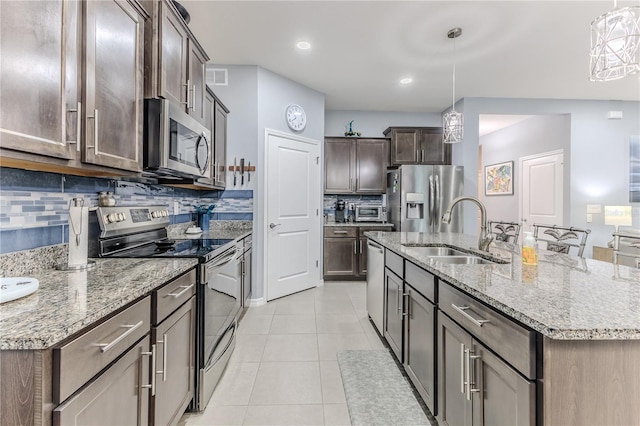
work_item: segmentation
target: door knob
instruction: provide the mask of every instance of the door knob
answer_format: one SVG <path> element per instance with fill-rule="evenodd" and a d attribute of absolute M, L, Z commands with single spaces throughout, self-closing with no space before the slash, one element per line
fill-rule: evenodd
<path fill-rule="evenodd" d="M 274 223 L 270 223 L 269 227 L 271 228 L 269 229 L 273 229 L 279 226 L 281 226 L 281 224 L 280 223 L 276 224 Z"/>

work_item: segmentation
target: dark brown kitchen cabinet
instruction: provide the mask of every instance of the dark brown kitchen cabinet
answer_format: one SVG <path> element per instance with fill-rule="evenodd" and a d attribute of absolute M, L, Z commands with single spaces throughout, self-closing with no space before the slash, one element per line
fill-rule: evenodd
<path fill-rule="evenodd" d="M 212 139 L 211 143 L 212 147 L 210 151 L 211 155 L 210 161 L 211 175 L 211 179 L 200 179 L 199 181 L 216 187 L 220 189 L 225 189 L 226 185 L 226 154 L 227 132 L 227 115 L 229 111 L 215 95 L 209 86 L 205 86 L 204 108 L 204 124 L 211 131 Z"/>
<path fill-rule="evenodd" d="M 386 190 L 386 168 L 388 164 L 388 140 L 383 138 L 354 138 L 332 137 L 325 139 L 325 185 L 324 192 L 328 194 L 383 194 Z"/>
<path fill-rule="evenodd" d="M 357 229 L 354 227 L 324 227 L 323 262 L 323 272 L 325 279 L 346 279 L 356 277 L 358 272 L 357 253 Z"/>
<path fill-rule="evenodd" d="M 3 148 L 34 153 L 66 159 L 75 159 L 81 110 L 79 92 L 79 58 L 81 54 L 79 24 L 81 2 L 56 0 L 42 2 L 20 1 L 0 1 L 0 49 L 2 56 L 0 63 L 0 135 Z"/>
<path fill-rule="evenodd" d="M 451 164 L 451 145 L 443 143 L 442 136 L 442 128 L 436 127 L 389 127 L 382 133 L 386 136 L 390 138 L 390 162 L 392 166 L 397 166 L 405 164 L 420 164 L 443 165 Z"/>
<path fill-rule="evenodd" d="M 84 4 L 85 40 L 84 68 L 85 142 L 83 148 L 83 162 L 137 172 L 142 170 L 143 140 L 143 93 L 144 31 L 145 13 L 137 3 L 118 0 L 89 1 Z"/>
<path fill-rule="evenodd" d="M 152 17 L 145 27 L 145 37 L 147 48 L 145 52 L 145 97 L 152 98 L 164 98 L 179 106 L 202 123 L 206 121 L 205 98 L 206 87 L 205 82 L 205 65 L 209 58 L 196 39 L 173 4 L 170 0 L 147 0 L 142 2 Z"/>

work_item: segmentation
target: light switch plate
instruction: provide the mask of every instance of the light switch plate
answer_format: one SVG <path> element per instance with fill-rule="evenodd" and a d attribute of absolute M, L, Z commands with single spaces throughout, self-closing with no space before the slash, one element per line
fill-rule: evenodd
<path fill-rule="evenodd" d="M 586 216 L 586 222 L 588 223 L 592 223 L 593 219 L 592 214 L 588 213 Z"/>
<path fill-rule="evenodd" d="M 587 204 L 587 214 L 601 214 L 602 212 L 602 205 L 600 204 Z"/>

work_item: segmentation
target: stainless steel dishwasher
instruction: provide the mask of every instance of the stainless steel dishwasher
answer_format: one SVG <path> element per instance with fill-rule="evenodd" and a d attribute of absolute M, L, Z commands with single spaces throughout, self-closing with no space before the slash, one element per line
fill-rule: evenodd
<path fill-rule="evenodd" d="M 384 297 L 384 248 L 371 240 L 367 240 L 367 310 L 369 315 L 380 335 L 383 335 Z"/>

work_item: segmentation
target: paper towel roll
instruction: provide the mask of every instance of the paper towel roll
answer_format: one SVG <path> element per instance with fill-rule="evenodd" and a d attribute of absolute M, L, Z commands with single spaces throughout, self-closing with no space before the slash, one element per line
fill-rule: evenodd
<path fill-rule="evenodd" d="M 74 271 L 68 274 L 67 278 L 69 306 L 73 308 L 76 312 L 86 313 L 87 309 L 87 270 L 82 270 L 80 271 Z"/>
<path fill-rule="evenodd" d="M 69 267 L 87 266 L 88 254 L 88 207 L 84 206 L 84 199 L 80 198 L 75 198 L 70 202 L 69 213 L 68 264 Z"/>

